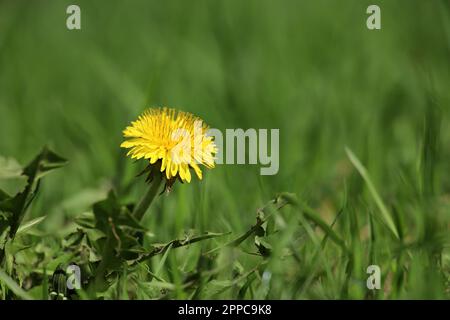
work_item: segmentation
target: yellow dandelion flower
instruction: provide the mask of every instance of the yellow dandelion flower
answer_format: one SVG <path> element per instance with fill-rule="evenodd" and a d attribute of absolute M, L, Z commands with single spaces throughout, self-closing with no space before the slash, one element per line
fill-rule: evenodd
<path fill-rule="evenodd" d="M 146 110 L 136 121 L 133 121 L 123 132 L 125 140 L 120 147 L 130 149 L 127 154 L 133 159 L 146 159 L 149 163 L 147 170 L 154 174 L 155 170 L 161 172 L 167 180 L 167 185 L 170 186 L 177 178 L 183 182 L 185 181 L 189 183 L 191 180 L 191 174 L 190 169 L 193 169 L 199 179 L 202 179 L 202 173 L 199 164 L 211 169 L 215 166 L 214 159 L 217 149 L 212 137 L 207 135 L 208 126 L 199 118 L 190 113 L 179 111 L 169 108 L 154 108 Z"/>

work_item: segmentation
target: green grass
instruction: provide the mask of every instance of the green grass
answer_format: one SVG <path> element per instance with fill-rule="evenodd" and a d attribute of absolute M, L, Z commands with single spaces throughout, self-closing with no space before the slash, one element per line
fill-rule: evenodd
<path fill-rule="evenodd" d="M 46 144 L 70 162 L 42 180 L 38 195 L 26 213 L 19 233 L 7 247 L 7 254 L 0 268 L 0 299 L 45 298 L 58 263 L 90 261 L 82 272 L 95 271 L 101 252 L 89 252 L 93 245 L 75 241 L 76 221 L 92 212 L 93 204 L 105 199 L 112 188 L 121 204 L 137 203 L 147 189 L 142 178 L 134 178 L 144 165 L 133 163 L 120 148 L 123 128 L 148 106 L 166 105 L 194 113 L 216 128 L 280 128 L 280 170 L 276 176 L 259 176 L 259 165 L 221 165 L 205 174 L 204 180 L 176 186 L 171 194 L 156 199 L 142 222 L 149 231 L 143 240 L 149 259 L 130 265 L 121 264 L 104 290 L 80 291 L 79 298 L 102 297 L 124 299 L 173 298 L 306 299 L 397 299 L 414 298 L 449 299 L 450 290 L 450 177 L 450 75 L 449 71 L 450 31 L 450 8 L 447 1 L 377 1 L 381 8 L 382 30 L 367 31 L 365 10 L 372 1 L 282 1 L 256 0 L 236 1 L 78 1 L 82 14 L 82 31 L 68 31 L 65 26 L 66 8 L 72 1 L 0 1 L 0 189 L 11 195 L 22 190 L 27 182 L 17 174 Z M 367 267 L 373 264 L 381 266 L 382 290 L 366 290 Z M 215 236 L 193 243 L 185 241 L 207 232 Z M 103 237 L 95 228 L 89 235 L 93 240 Z"/>

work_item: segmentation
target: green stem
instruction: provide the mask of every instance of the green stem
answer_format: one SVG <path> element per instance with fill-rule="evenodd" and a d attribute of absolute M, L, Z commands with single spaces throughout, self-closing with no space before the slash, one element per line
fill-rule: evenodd
<path fill-rule="evenodd" d="M 153 181 L 152 181 L 150 186 L 143 198 L 142 198 L 138 204 L 134 209 L 132 215 L 139 221 L 141 221 L 144 215 L 157 194 L 159 190 L 163 180 L 163 178 L 161 174 L 157 174 L 156 176 L 155 174 Z"/>

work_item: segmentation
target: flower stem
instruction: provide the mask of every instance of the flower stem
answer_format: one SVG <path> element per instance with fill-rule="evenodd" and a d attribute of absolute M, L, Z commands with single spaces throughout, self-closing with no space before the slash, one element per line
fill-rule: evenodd
<path fill-rule="evenodd" d="M 132 215 L 139 221 L 141 221 L 144 215 L 157 194 L 159 190 L 163 180 L 162 174 L 158 174 L 156 175 L 155 175 L 153 180 L 150 185 L 146 193 L 135 208 L 134 209 Z"/>

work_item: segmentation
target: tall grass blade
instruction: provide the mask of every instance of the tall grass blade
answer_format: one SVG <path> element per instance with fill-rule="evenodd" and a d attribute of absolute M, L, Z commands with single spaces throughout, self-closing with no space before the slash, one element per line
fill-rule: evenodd
<path fill-rule="evenodd" d="M 355 167 L 360 174 L 367 185 L 368 189 L 376 204 L 386 225 L 398 240 L 399 236 L 398 231 L 392 218 L 386 206 L 381 198 L 372 181 L 366 169 L 359 160 L 350 149 L 346 147 L 346 153 L 348 157 L 351 162 Z"/>
<path fill-rule="evenodd" d="M 15 294 L 19 297 L 25 300 L 33 300 L 33 298 L 25 291 L 8 275 L 0 268 L 0 280 L 4 282 L 7 287 Z"/>

